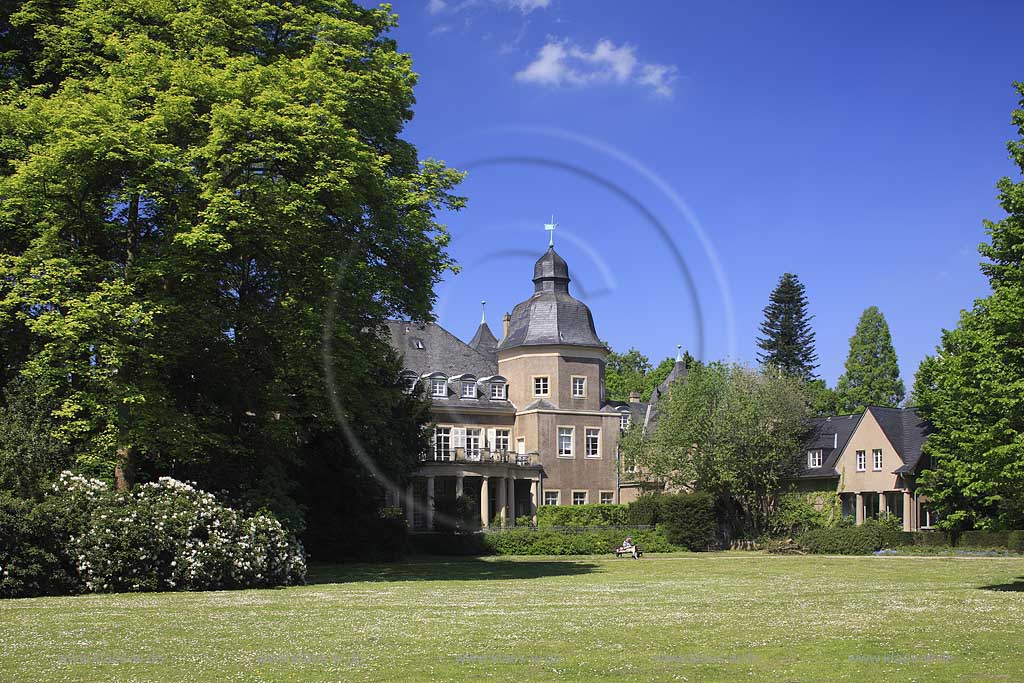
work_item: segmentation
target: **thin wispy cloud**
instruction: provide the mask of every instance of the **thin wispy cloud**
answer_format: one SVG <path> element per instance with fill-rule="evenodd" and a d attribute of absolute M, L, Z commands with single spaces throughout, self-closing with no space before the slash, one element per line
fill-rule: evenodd
<path fill-rule="evenodd" d="M 678 71 L 675 66 L 655 63 L 643 63 L 637 58 L 635 47 L 626 43 L 616 46 L 611 40 L 601 39 L 591 51 L 569 41 L 550 40 L 539 50 L 535 59 L 515 75 L 518 81 L 551 87 L 571 86 L 580 87 L 611 84 L 618 85 L 633 84 L 649 88 L 656 94 L 663 97 L 670 97 L 673 93 L 672 83 L 676 80 Z"/>
<path fill-rule="evenodd" d="M 451 13 L 456 13 L 475 6 L 489 4 L 516 10 L 526 14 L 539 9 L 545 9 L 553 5 L 553 0 L 488 0 L 464 0 L 457 2 L 450 0 L 428 0 L 426 7 L 428 13 L 437 15 L 444 12 Z"/>

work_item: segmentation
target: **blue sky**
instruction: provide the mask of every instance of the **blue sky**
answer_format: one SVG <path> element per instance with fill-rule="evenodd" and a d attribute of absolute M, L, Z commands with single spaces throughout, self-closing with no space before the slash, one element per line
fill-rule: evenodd
<path fill-rule="evenodd" d="M 575 294 L 592 306 L 599 335 L 619 351 L 634 346 L 657 362 L 681 344 L 704 358 L 755 362 L 758 327 L 768 295 L 782 272 L 795 272 L 807 287 L 823 377 L 832 385 L 843 370 L 849 339 L 862 309 L 876 304 L 887 317 L 908 390 L 917 365 L 975 297 L 988 293 L 975 246 L 984 239 L 982 218 L 1001 218 L 994 185 L 1000 176 L 1019 178 L 1004 145 L 1015 133 L 1008 121 L 1016 102 L 1012 81 L 1024 79 L 1019 27 L 1024 24 L 1024 3 L 909 3 L 616 2 L 555 0 L 412 0 L 393 3 L 401 24 L 392 34 L 420 74 L 414 118 L 405 134 L 424 155 L 469 171 L 461 192 L 470 198 L 466 210 L 444 217 L 452 234 L 451 253 L 463 267 L 438 288 L 438 321 L 466 340 L 473 334 L 485 298 L 490 325 L 500 337 L 501 314 L 532 293 L 531 265 L 548 244 L 543 225 L 555 214 L 557 250 L 569 261 Z"/>

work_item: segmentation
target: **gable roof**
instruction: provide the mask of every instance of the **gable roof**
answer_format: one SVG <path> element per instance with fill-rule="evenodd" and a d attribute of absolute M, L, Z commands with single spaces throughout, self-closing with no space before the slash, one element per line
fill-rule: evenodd
<path fill-rule="evenodd" d="M 485 377 L 497 374 L 497 362 L 476 351 L 436 323 L 430 323 L 390 320 L 388 326 L 392 345 L 402 360 L 403 368 L 414 371 L 421 376 L 434 372 L 442 372 L 449 377 L 469 373 L 477 377 Z"/>
<path fill-rule="evenodd" d="M 822 466 L 818 468 L 808 468 L 805 464 L 796 476 L 800 478 L 830 478 L 839 476 L 836 468 L 836 464 L 842 452 L 863 418 L 863 413 L 812 418 L 809 422 L 809 431 L 804 444 L 804 450 L 822 450 Z"/>
<path fill-rule="evenodd" d="M 882 430 L 904 464 L 894 471 L 900 474 L 911 474 L 915 473 L 921 460 L 922 448 L 931 430 L 931 426 L 919 414 L 916 408 L 887 408 L 870 406 L 866 409 L 871 411 Z"/>

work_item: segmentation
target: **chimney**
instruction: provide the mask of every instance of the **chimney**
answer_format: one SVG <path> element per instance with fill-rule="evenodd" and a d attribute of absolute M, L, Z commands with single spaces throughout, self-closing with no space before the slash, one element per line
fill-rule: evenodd
<path fill-rule="evenodd" d="M 641 393 L 634 391 L 629 393 L 629 403 L 639 403 L 641 400 Z"/>
<path fill-rule="evenodd" d="M 509 327 L 511 319 L 511 315 L 509 313 L 505 313 L 503 317 L 503 338 L 507 337 L 509 331 Z"/>

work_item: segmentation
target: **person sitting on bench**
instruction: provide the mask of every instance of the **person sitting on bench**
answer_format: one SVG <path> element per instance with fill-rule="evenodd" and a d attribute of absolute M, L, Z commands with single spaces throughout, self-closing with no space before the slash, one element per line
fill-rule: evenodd
<path fill-rule="evenodd" d="M 633 556 L 636 560 L 638 557 L 637 550 L 637 546 L 633 542 L 631 536 L 627 536 L 624 542 L 622 547 L 631 550 Z"/>

